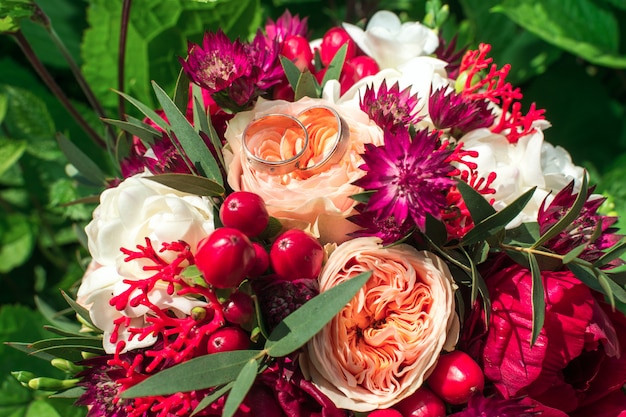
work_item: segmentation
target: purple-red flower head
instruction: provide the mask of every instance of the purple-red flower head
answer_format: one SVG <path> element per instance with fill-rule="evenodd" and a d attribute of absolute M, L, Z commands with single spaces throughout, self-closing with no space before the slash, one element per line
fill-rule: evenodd
<path fill-rule="evenodd" d="M 452 90 L 442 87 L 433 91 L 429 98 L 429 113 L 435 127 L 440 130 L 447 129 L 451 129 L 454 137 L 458 133 L 463 134 L 475 129 L 485 127 L 489 127 L 493 124 L 495 117 L 489 108 L 487 100 L 467 100 L 462 95 L 458 94 Z"/>
<path fill-rule="evenodd" d="M 287 36 L 299 36 L 306 37 L 308 30 L 307 17 L 300 19 L 298 15 L 293 16 L 287 9 L 275 22 L 270 19 L 267 20 L 265 31 L 268 39 L 272 40 L 276 39 L 278 42 L 282 42 Z"/>
<path fill-rule="evenodd" d="M 439 220 L 442 211 L 446 206 L 446 193 L 455 183 L 449 176 L 454 168 L 447 159 L 452 151 L 441 149 L 437 134 L 420 129 L 412 139 L 407 129 L 397 129 L 395 132 L 385 132 L 385 145 L 377 147 L 367 143 L 363 157 L 365 163 L 360 167 L 368 173 L 354 183 L 366 190 L 375 190 L 366 206 L 366 210 L 375 212 L 378 218 L 393 217 L 401 224 L 409 217 L 422 232 L 424 230 L 427 213 Z"/>
<path fill-rule="evenodd" d="M 421 119 L 417 114 L 417 95 L 411 95 L 409 87 L 401 91 L 397 82 L 389 88 L 384 80 L 376 92 L 373 86 L 367 87 L 360 103 L 361 110 L 368 114 L 373 121 L 384 130 L 388 130 L 398 126 L 405 127 L 411 124 L 415 124 Z"/>

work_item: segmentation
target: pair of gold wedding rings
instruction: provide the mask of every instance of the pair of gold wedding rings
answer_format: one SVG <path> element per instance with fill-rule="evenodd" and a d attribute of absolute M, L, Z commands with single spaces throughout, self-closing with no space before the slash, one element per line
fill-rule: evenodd
<path fill-rule="evenodd" d="M 251 167 L 257 171 L 267 173 L 271 175 L 284 175 L 296 171 L 302 176 L 307 177 L 323 171 L 340 161 L 349 144 L 349 129 L 343 118 L 332 108 L 325 106 L 316 106 L 308 108 L 294 116 L 286 114 L 274 113 L 264 115 L 251 121 L 244 131 L 242 140 L 244 153 Z"/>

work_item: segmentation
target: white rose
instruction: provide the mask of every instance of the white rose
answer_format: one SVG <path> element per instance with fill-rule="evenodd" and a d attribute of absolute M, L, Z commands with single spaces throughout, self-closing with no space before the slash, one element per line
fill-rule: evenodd
<path fill-rule="evenodd" d="M 365 31 L 355 25 L 344 23 L 343 26 L 350 36 L 363 52 L 376 60 L 380 68 L 395 68 L 415 57 L 433 53 L 439 44 L 438 36 L 434 31 L 417 22 L 410 22 L 402 23 L 397 15 L 389 11 L 379 11 L 369 20 Z"/>
<path fill-rule="evenodd" d="M 104 191 L 100 198 L 100 204 L 93 213 L 93 219 L 86 227 L 89 250 L 95 262 L 105 266 L 116 266 L 119 273 L 127 277 L 147 278 L 151 273 L 142 270 L 143 263 L 138 261 L 124 262 L 125 255 L 121 252 L 120 248 L 135 250 L 137 245 L 145 245 L 145 239 L 150 238 L 154 248 L 158 253 L 162 243 L 176 242 L 182 240 L 189 244 L 193 252 L 200 240 L 210 234 L 214 229 L 213 207 L 207 198 L 181 192 L 140 176 L 135 176 L 126 179 L 116 187 Z"/>
<path fill-rule="evenodd" d="M 579 188 L 584 174 L 583 168 L 574 165 L 568 152 L 564 148 L 554 146 L 544 140 L 543 132 L 537 128 L 534 133 L 521 137 L 517 143 L 509 143 L 505 136 L 493 133 L 486 129 L 478 129 L 469 133 L 461 138 L 465 149 L 478 151 L 478 158 L 465 158 L 478 164 L 479 177 L 487 177 L 490 172 L 495 172 L 497 176 L 492 185 L 496 192 L 485 196 L 488 200 L 495 199 L 493 206 L 496 210 L 500 210 L 509 205 L 522 194 L 533 187 L 537 188 L 531 200 L 524 209 L 507 227 L 512 228 L 524 222 L 530 222 L 537 221 L 537 216 L 540 205 L 546 197 L 550 200 L 554 195 L 574 179 Z"/>

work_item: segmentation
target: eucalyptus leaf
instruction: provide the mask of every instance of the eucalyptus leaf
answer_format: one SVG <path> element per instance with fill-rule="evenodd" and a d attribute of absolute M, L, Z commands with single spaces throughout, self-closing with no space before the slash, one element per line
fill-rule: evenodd
<path fill-rule="evenodd" d="M 97 336 L 88 336 L 88 334 L 77 332 L 70 332 L 51 325 L 44 325 L 43 328 L 48 331 L 54 334 L 65 337 L 79 337 L 91 338 L 100 340 L 102 339 Z"/>
<path fill-rule="evenodd" d="M 182 66 L 177 77 L 174 91 L 173 100 L 174 103 L 181 113 L 186 114 L 187 108 L 189 101 L 189 89 L 190 83 L 188 78 L 185 74 Z"/>
<path fill-rule="evenodd" d="M 626 252 L 626 240 L 622 238 L 622 240 L 614 245 L 605 252 L 598 260 L 594 262 L 594 266 L 599 267 L 603 266 L 616 259 Z"/>
<path fill-rule="evenodd" d="M 72 336 L 68 337 L 64 337 L 47 339 L 37 341 L 32 343 L 31 346 L 35 351 L 45 349 L 50 347 L 71 346 L 75 347 L 78 346 L 88 348 L 95 348 L 102 349 L 102 339 L 97 339 L 89 337 Z"/>
<path fill-rule="evenodd" d="M 86 308 L 79 304 L 63 291 L 61 291 L 62 295 L 66 301 L 75 312 L 87 323 L 92 327 L 96 328 L 91 319 L 89 311 Z"/>
<path fill-rule="evenodd" d="M 196 415 L 225 394 L 232 388 L 234 382 L 230 382 L 223 386 L 218 388 L 203 398 L 192 412 L 191 417 Z"/>
<path fill-rule="evenodd" d="M 32 353 L 36 355 L 39 354 L 46 353 L 58 358 L 66 359 L 72 362 L 78 362 L 84 359 L 82 352 L 92 353 L 99 356 L 106 354 L 102 348 L 80 345 L 60 345 L 58 346 L 52 346 L 36 350 Z"/>
<path fill-rule="evenodd" d="M 186 174 L 180 174 L 172 173 L 170 174 L 162 174 L 153 176 L 145 177 L 146 178 L 175 189 L 179 191 L 202 196 L 220 196 L 224 194 L 225 190 L 223 186 L 207 178 Z"/>
<path fill-rule="evenodd" d="M 35 296 L 35 302 L 39 310 L 44 317 L 52 324 L 59 328 L 69 332 L 78 332 L 80 329 L 80 325 L 74 322 L 69 320 L 65 317 L 57 312 L 38 296 Z"/>
<path fill-rule="evenodd" d="M 284 72 L 287 80 L 295 93 L 301 73 L 300 69 L 289 59 L 286 57 L 281 55 L 279 58 Z"/>
<path fill-rule="evenodd" d="M 314 75 L 313 75 L 308 69 L 301 73 L 297 83 L 296 88 L 294 92 L 294 100 L 296 101 L 304 97 L 319 98 L 321 94 L 321 90 L 319 85 Z"/>
<path fill-rule="evenodd" d="M 545 309 L 546 307 L 543 282 L 540 269 L 534 254 L 530 252 L 528 253 L 532 282 L 532 320 L 531 347 L 535 344 L 543 327 L 545 319 Z"/>
<path fill-rule="evenodd" d="M 136 107 L 137 109 L 160 128 L 164 131 L 168 131 L 169 127 L 168 123 L 151 108 L 140 101 L 129 95 L 125 93 L 119 91 L 113 90 L 114 91 Z"/>
<path fill-rule="evenodd" d="M 139 124 L 129 120 L 125 121 L 104 118 L 103 122 L 116 127 L 132 135 L 139 137 L 144 143 L 149 144 L 153 144 L 156 137 L 161 137 L 163 133 L 161 133 L 152 127 L 144 123 Z"/>
<path fill-rule="evenodd" d="M 522 210 L 530 200 L 536 188 L 534 187 L 527 191 L 506 207 L 476 224 L 474 228 L 469 231 L 462 239 L 462 244 L 471 244 L 492 236 L 498 232 L 504 229 L 506 225 L 512 221 Z"/>
<path fill-rule="evenodd" d="M 218 386 L 235 380 L 240 371 L 251 359 L 259 357 L 263 352 L 256 350 L 240 350 L 236 351 L 223 352 L 201 356 L 175 366 L 163 370 L 132 387 L 126 390 L 121 394 L 122 398 L 132 398 L 146 396 L 165 395 L 182 392 L 205 389 Z"/>
<path fill-rule="evenodd" d="M 44 352 L 37 352 L 31 347 L 31 343 L 19 342 L 5 342 L 6 345 L 22 352 L 29 354 L 29 355 L 43 360 L 49 362 L 56 357 L 50 353 Z"/>
<path fill-rule="evenodd" d="M 201 175 L 223 186 L 223 179 L 219 168 L 211 152 L 202 139 L 180 111 L 163 90 L 157 84 L 153 82 L 153 87 L 158 100 L 167 116 L 171 126 L 168 130 L 170 134 L 174 134 L 176 139 L 182 148 L 183 152 L 192 163 L 195 170 Z"/>
<path fill-rule="evenodd" d="M 480 294 L 485 315 L 485 323 L 489 323 L 491 311 L 491 302 L 488 288 L 483 278 L 477 269 L 476 264 L 472 260 L 471 256 L 465 251 L 463 252 L 470 266 L 471 288 L 471 303 L 474 304 Z"/>
<path fill-rule="evenodd" d="M 347 44 L 340 47 L 326 69 L 321 85 L 322 89 L 329 80 L 339 80 L 343 67 L 347 51 Z"/>
<path fill-rule="evenodd" d="M 539 226 L 537 222 L 525 222 L 520 225 L 512 229 L 507 230 L 504 238 L 504 242 L 508 244 L 513 245 L 525 247 L 529 247 L 540 238 L 540 233 Z"/>
<path fill-rule="evenodd" d="M 460 179 L 457 182 L 457 188 L 461 194 L 475 224 L 477 224 L 496 213 L 496 211 L 489 203 L 482 194 L 478 193 L 475 189 Z"/>
<path fill-rule="evenodd" d="M 252 359 L 246 363 L 235 380 L 233 385 L 224 405 L 222 413 L 222 417 L 231 417 L 235 414 L 237 410 L 249 391 L 256 378 L 258 368 L 258 364 L 256 360 Z"/>
<path fill-rule="evenodd" d="M 446 242 L 448 237 L 448 233 L 446 227 L 444 223 L 436 219 L 431 215 L 427 213 L 425 224 L 425 233 L 433 243 L 438 246 L 443 246 Z"/>
<path fill-rule="evenodd" d="M 80 397 L 86 392 L 86 388 L 77 386 L 77 387 L 72 388 L 59 392 L 53 394 L 48 397 L 50 398 L 69 398 L 76 399 Z"/>
<path fill-rule="evenodd" d="M 318 332 L 352 299 L 371 276 L 373 272 L 369 271 L 360 274 L 314 297 L 282 320 L 270 334 L 264 348 L 271 357 L 280 357 L 288 355 L 301 347 Z"/>
<path fill-rule="evenodd" d="M 572 206 L 564 216 L 563 216 L 534 243 L 531 248 L 536 248 L 544 244 L 570 226 L 579 215 L 584 206 L 585 202 L 587 201 L 588 189 L 588 183 L 586 171 L 583 175 L 581 188 Z"/>
<path fill-rule="evenodd" d="M 562 263 L 565 264 L 569 263 L 575 260 L 579 255 L 583 253 L 587 246 L 586 244 L 583 244 L 576 247 L 564 255 L 562 259 Z"/>

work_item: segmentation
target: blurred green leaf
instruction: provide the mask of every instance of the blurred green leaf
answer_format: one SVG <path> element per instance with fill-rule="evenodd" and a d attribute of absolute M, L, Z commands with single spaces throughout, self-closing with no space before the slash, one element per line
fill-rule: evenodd
<path fill-rule="evenodd" d="M 160 174 L 162 175 L 151 176 L 146 178 L 183 192 L 185 192 L 202 196 L 221 196 L 225 192 L 224 187 L 207 178 L 186 174 Z"/>
<path fill-rule="evenodd" d="M 619 26 L 615 16 L 606 8 L 592 0 L 544 0 L 540 2 L 533 0 L 503 0 L 494 10 L 501 11 L 518 24 L 546 41 L 594 63 L 619 68 L 626 68 L 626 56 L 620 55 L 619 50 Z"/>
<path fill-rule="evenodd" d="M 57 136 L 57 140 L 60 148 L 68 160 L 78 171 L 82 175 L 94 184 L 102 186 L 106 185 L 106 180 L 105 175 L 98 165 L 90 158 L 77 146 L 62 134 L 58 132 Z"/>
<path fill-rule="evenodd" d="M 528 252 L 528 256 L 532 280 L 532 332 L 530 344 L 532 347 L 537 340 L 543 327 L 545 319 L 545 310 L 546 306 L 543 282 L 538 262 L 533 253 Z"/>
<path fill-rule="evenodd" d="M 35 244 L 37 228 L 29 219 L 28 217 L 20 213 L 9 213 L 4 215 L 0 219 L 0 272 L 8 272 L 27 261 L 31 254 Z"/>
<path fill-rule="evenodd" d="M 20 140 L 11 140 L 0 136 L 0 176 L 4 174 L 22 155 L 26 149 L 27 145 L 26 141 Z"/>
<path fill-rule="evenodd" d="M 0 33 L 13 33 L 20 30 L 20 24 L 22 20 L 30 18 L 34 12 L 33 2 L 30 0 L 3 0 L 0 4 Z"/>

